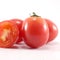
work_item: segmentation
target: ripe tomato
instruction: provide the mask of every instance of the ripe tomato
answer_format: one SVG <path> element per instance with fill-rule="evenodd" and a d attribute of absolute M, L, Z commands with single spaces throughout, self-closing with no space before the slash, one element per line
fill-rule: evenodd
<path fill-rule="evenodd" d="M 49 19 L 45 19 L 48 25 L 49 29 L 49 37 L 48 42 L 52 41 L 55 37 L 56 39 L 56 37 L 58 33 L 58 29 L 56 25 L 57 24 L 55 24 L 51 21 Z"/>
<path fill-rule="evenodd" d="M 48 41 L 49 35 L 49 31 L 46 21 L 42 18 L 36 15 L 35 16 L 35 12 L 34 15 L 26 19 L 23 23 L 23 27 L 24 37 L 23 35 L 25 43 L 32 48 L 37 48 L 43 45 Z"/>
<path fill-rule="evenodd" d="M 15 43 L 18 38 L 19 33 L 18 30 L 17 26 L 13 23 L 8 21 L 4 21 L 0 23 L 0 47 L 4 47 L 5 48 L 10 47 Z"/>
<path fill-rule="evenodd" d="M 22 41 L 22 27 L 23 21 L 20 19 L 11 19 L 11 22 L 14 22 L 17 26 L 19 31 L 19 35 L 18 39 L 16 43 L 18 43 Z"/>

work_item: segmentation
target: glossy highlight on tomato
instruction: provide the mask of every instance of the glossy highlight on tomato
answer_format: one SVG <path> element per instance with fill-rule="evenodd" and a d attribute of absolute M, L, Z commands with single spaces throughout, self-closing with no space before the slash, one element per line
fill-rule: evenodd
<path fill-rule="evenodd" d="M 48 42 L 53 41 L 56 37 L 58 34 L 58 29 L 56 25 L 57 24 L 54 24 L 51 20 L 47 19 L 45 19 L 48 25 L 49 29 L 49 37 Z"/>
<path fill-rule="evenodd" d="M 16 41 L 17 44 L 21 42 L 22 40 L 22 27 L 23 21 L 20 19 L 11 19 L 10 21 L 16 24 L 18 28 L 19 32 L 19 36 L 17 42 Z"/>
<path fill-rule="evenodd" d="M 29 46 L 32 48 L 36 48 L 40 47 L 46 43 L 47 43 L 49 36 L 49 31 L 46 21 L 42 18 L 38 16 L 34 13 L 34 15 L 30 17 L 29 17 L 25 20 L 23 24 L 23 28 L 24 36 L 23 35 L 24 38 L 24 42 Z"/>
<path fill-rule="evenodd" d="M 12 47 L 15 42 L 17 41 L 19 33 L 18 30 L 17 26 L 13 23 L 9 21 L 4 21 L 0 23 L 0 47 L 9 48 L 7 47 Z"/>

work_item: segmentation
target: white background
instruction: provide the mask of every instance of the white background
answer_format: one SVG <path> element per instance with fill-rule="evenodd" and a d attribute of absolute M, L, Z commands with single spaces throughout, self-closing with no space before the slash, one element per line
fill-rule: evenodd
<path fill-rule="evenodd" d="M 58 26 L 59 32 L 57 38 L 52 42 L 48 44 L 43 46 L 43 47 L 36 49 L 29 49 L 23 46 L 22 49 L 20 46 L 19 49 L 15 48 L 5 49 L 0 48 L 0 60 L 60 60 L 60 0 L 0 0 L 0 21 L 14 18 L 18 18 L 23 20 L 28 17 L 29 17 L 29 14 L 33 13 L 31 12 L 36 12 L 36 13 L 44 18 L 46 18 L 50 19 Z"/>

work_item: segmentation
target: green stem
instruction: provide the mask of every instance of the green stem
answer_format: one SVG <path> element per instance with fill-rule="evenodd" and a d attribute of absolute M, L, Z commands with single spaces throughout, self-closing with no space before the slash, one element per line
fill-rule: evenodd
<path fill-rule="evenodd" d="M 34 14 L 30 17 L 41 17 L 39 16 L 35 13 L 35 12 L 31 13 Z"/>

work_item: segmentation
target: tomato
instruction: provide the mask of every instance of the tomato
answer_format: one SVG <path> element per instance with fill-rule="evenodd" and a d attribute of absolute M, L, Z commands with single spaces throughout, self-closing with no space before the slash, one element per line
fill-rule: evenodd
<path fill-rule="evenodd" d="M 16 43 L 18 44 L 18 43 L 22 41 L 22 27 L 23 21 L 20 19 L 11 19 L 11 22 L 13 22 L 17 25 L 19 32 L 19 37 Z"/>
<path fill-rule="evenodd" d="M 36 15 L 35 16 L 35 12 L 34 15 L 26 19 L 23 23 L 23 27 L 22 27 L 24 34 L 23 39 L 24 37 L 24 42 L 29 46 L 32 48 L 37 48 L 43 45 L 48 41 L 49 35 L 49 31 L 46 21 L 42 18 Z"/>
<path fill-rule="evenodd" d="M 0 23 L 0 47 L 9 48 L 7 47 L 12 47 L 14 43 L 15 43 L 18 38 L 19 33 L 18 30 L 17 26 L 13 23 L 8 21 L 4 21 Z"/>
<path fill-rule="evenodd" d="M 57 24 L 55 24 L 51 21 L 49 19 L 45 19 L 48 25 L 49 29 L 49 37 L 48 42 L 49 42 L 55 39 L 58 33 L 58 29 L 56 25 Z"/>

